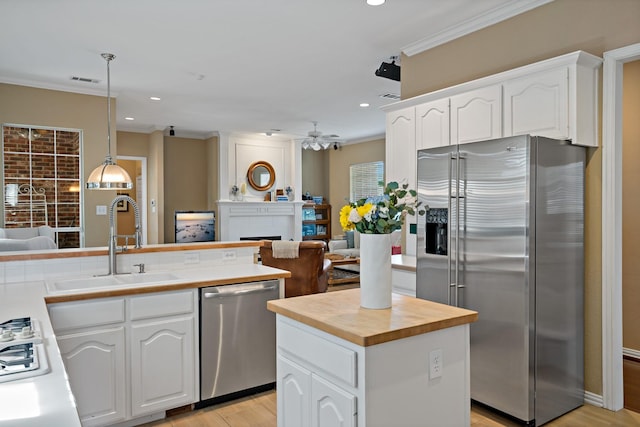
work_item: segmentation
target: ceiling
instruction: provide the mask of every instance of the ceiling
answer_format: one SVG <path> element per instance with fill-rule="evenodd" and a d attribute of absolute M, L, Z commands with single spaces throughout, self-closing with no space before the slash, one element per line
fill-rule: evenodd
<path fill-rule="evenodd" d="M 272 132 L 295 137 L 305 136 L 313 128 L 312 121 L 318 121 L 318 131 L 338 135 L 347 142 L 356 142 L 384 135 L 385 117 L 380 107 L 394 101 L 380 95 L 400 93 L 400 82 L 373 75 L 380 63 L 402 53 L 413 54 L 546 3 L 551 0 L 388 0 L 381 6 L 368 6 L 363 0 L 57 0 L 3 0 L 0 4 L 0 82 L 106 96 L 106 61 L 99 55 L 105 51 L 117 56 L 111 63 L 111 95 L 117 98 L 117 114 L 113 117 L 118 129 L 147 133 L 174 125 L 177 136 L 205 138 L 218 133 L 257 133 Z M 73 76 L 95 80 L 91 82 L 73 81 Z M 371 104 L 368 108 L 359 107 L 360 102 Z M 150 101 L 151 96 L 161 97 L 161 101 Z"/>

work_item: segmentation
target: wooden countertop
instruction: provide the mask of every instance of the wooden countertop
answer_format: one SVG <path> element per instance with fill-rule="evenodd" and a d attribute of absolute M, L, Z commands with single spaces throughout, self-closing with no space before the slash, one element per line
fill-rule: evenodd
<path fill-rule="evenodd" d="M 267 306 L 270 311 L 293 319 L 361 346 L 369 346 L 473 322 L 479 317 L 477 312 L 397 294 L 392 294 L 392 308 L 383 310 L 365 309 L 360 307 L 360 289 L 347 290 L 269 301 Z"/>

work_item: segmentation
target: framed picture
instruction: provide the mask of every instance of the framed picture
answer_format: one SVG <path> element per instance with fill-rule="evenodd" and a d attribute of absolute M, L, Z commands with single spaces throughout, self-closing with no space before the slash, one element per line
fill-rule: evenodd
<path fill-rule="evenodd" d="M 119 212 L 128 212 L 129 210 L 129 204 L 127 201 L 123 200 L 119 200 L 116 205 L 116 211 Z M 118 196 L 122 195 L 129 196 L 129 194 L 127 193 L 117 193 Z"/>

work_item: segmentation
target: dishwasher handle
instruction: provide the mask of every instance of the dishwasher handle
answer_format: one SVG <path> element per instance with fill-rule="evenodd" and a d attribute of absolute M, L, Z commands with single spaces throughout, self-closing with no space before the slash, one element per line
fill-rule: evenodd
<path fill-rule="evenodd" d="M 268 282 L 252 283 L 234 285 L 223 285 L 209 288 L 202 294 L 205 299 L 225 297 L 250 294 L 271 291 L 278 287 L 278 281 L 272 281 Z"/>

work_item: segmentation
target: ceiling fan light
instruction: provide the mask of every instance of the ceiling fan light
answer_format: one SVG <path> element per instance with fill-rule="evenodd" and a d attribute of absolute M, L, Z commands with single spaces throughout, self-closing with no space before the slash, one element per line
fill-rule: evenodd
<path fill-rule="evenodd" d="M 320 146 L 325 150 L 329 148 L 330 144 L 330 141 L 322 141 L 321 143 L 320 141 Z"/>

